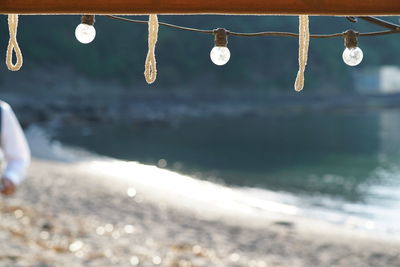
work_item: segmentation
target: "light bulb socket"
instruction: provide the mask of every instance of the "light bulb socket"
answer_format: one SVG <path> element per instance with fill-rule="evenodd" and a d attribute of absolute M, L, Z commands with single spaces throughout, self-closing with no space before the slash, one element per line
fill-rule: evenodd
<path fill-rule="evenodd" d="M 344 44 L 346 48 L 350 48 L 349 49 L 358 47 L 358 37 L 359 33 L 353 30 L 348 30 L 343 33 L 344 37 Z"/>
<path fill-rule="evenodd" d="M 229 31 L 223 28 L 218 28 L 213 31 L 214 36 L 214 40 L 215 46 L 223 47 L 227 47 L 228 41 L 228 39 Z"/>
<path fill-rule="evenodd" d="M 81 18 L 81 23 L 84 24 L 91 25 L 93 26 L 95 22 L 95 16 L 93 15 L 82 15 Z"/>

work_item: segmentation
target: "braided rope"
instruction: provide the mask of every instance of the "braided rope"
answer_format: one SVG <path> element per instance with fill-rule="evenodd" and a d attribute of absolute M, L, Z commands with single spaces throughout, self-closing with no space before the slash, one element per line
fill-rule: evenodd
<path fill-rule="evenodd" d="M 306 64 L 307 64 L 308 54 L 310 36 L 309 29 L 309 19 L 307 15 L 303 15 L 299 16 L 299 59 L 298 57 L 299 63 L 299 71 L 298 71 L 295 83 L 295 89 L 297 92 L 301 91 L 304 87 L 304 75 Z"/>
<path fill-rule="evenodd" d="M 144 73 L 147 84 L 151 84 L 156 80 L 157 72 L 155 54 L 155 48 L 158 36 L 158 32 L 159 26 L 158 19 L 156 14 L 151 14 L 150 16 L 149 14 L 148 29 L 148 51 L 145 63 L 145 71 Z"/>
<path fill-rule="evenodd" d="M 18 71 L 22 66 L 23 62 L 23 58 L 22 53 L 18 44 L 17 39 L 18 16 L 17 14 L 16 14 L 9 14 L 8 17 L 9 34 L 10 34 L 9 44 L 8 45 L 6 55 L 6 64 L 9 70 L 14 71 Z M 12 54 L 14 50 L 16 57 L 16 62 L 15 65 L 12 61 Z"/>

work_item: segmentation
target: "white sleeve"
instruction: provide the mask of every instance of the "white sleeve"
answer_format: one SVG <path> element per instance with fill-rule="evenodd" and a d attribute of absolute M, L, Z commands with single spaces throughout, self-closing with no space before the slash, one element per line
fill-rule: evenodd
<path fill-rule="evenodd" d="M 5 170 L 2 177 L 8 178 L 16 184 L 18 184 L 25 178 L 26 172 L 30 162 L 30 151 L 25 136 L 21 127 L 13 111 L 9 105 L 3 102 L 1 104 L 1 111 L 2 116 L 1 125 L 1 145 L 6 163 Z"/>

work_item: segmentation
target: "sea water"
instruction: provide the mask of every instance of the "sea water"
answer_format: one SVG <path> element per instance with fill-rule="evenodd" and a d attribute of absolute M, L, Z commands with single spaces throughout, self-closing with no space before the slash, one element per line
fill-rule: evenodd
<path fill-rule="evenodd" d="M 237 188 L 250 196 L 245 204 L 261 209 L 267 209 L 270 201 L 297 207 L 301 210 L 302 215 L 325 220 L 333 223 L 346 224 L 361 228 L 400 234 L 400 110 L 395 110 L 384 111 L 347 113 L 325 113 L 262 117 L 214 117 L 192 118 L 176 121 L 134 121 L 128 125 L 92 125 L 59 127 L 54 133 L 54 139 L 68 145 L 83 148 L 101 155 L 158 166 L 195 177 Z"/>

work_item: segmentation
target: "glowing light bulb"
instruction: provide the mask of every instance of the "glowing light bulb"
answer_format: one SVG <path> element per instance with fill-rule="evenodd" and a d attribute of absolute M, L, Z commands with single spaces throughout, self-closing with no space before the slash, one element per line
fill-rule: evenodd
<path fill-rule="evenodd" d="M 220 46 L 216 46 L 211 50 L 210 55 L 210 57 L 213 63 L 220 66 L 223 65 L 224 65 L 229 61 L 230 57 L 230 50 L 226 47 Z"/>
<path fill-rule="evenodd" d="M 356 47 L 352 48 L 346 48 L 343 53 L 343 60 L 347 65 L 352 66 L 356 66 L 360 64 L 362 62 L 363 58 L 363 52 L 359 47 Z"/>
<path fill-rule="evenodd" d="M 80 42 L 84 44 L 87 44 L 91 42 L 95 39 L 96 33 L 94 26 L 82 23 L 76 27 L 75 33 L 76 39 Z"/>

